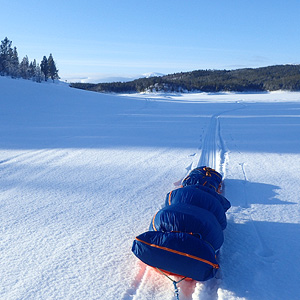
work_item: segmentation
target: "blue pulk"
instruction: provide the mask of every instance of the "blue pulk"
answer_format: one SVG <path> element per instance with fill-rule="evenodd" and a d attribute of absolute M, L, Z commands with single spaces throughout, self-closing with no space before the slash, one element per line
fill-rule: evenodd
<path fill-rule="evenodd" d="M 224 241 L 223 231 L 227 226 L 226 212 L 231 206 L 229 201 L 219 193 L 222 182 L 222 177 L 220 173 L 206 166 L 202 166 L 191 171 L 187 177 L 183 180 L 181 187 L 172 191 L 167 194 L 164 207 L 156 213 L 150 222 L 149 231 L 143 233 L 137 236 L 133 242 L 132 251 L 139 259 L 148 265 L 156 268 L 168 274 L 173 274 L 189 278 L 200 281 L 205 281 L 214 277 L 220 266 L 217 260 L 217 254 Z"/>

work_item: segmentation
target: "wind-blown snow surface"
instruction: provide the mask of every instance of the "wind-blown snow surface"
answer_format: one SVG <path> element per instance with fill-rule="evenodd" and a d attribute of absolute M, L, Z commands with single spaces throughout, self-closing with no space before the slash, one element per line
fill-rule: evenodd
<path fill-rule="evenodd" d="M 0 216 L 1 220 L 0 249 L 0 299 L 140 299 L 174 299 L 172 283 L 165 277 L 139 262 L 130 251 L 134 237 L 147 229 L 154 213 L 162 206 L 166 193 L 175 188 L 188 171 L 205 160 L 225 176 L 225 195 L 233 204 L 228 213 L 228 224 L 220 257 L 221 270 L 217 278 L 203 283 L 181 283 L 180 299 L 299 299 L 300 289 L 300 216 L 299 201 L 300 187 L 300 94 L 284 92 L 257 94 L 229 94 L 145 95 L 117 96 L 92 93 L 54 84 L 42 84 L 0 77 Z"/>

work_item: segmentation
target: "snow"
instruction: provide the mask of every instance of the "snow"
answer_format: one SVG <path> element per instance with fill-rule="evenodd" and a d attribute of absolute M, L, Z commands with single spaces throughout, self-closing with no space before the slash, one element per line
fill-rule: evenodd
<path fill-rule="evenodd" d="M 161 73 L 155 72 L 150 72 L 148 73 L 144 73 L 142 77 L 148 78 L 153 77 L 158 77 L 166 75 Z"/>
<path fill-rule="evenodd" d="M 70 82 L 91 83 L 96 83 L 94 84 L 101 83 L 122 82 L 126 82 L 131 81 L 142 78 L 148 78 L 158 76 L 164 76 L 164 74 L 156 72 L 147 72 L 149 73 L 139 74 L 126 75 L 124 74 L 114 74 L 94 73 L 72 74 L 63 74 L 62 76 L 62 80 Z"/>
<path fill-rule="evenodd" d="M 278 92 L 256 94 L 224 93 L 107 95 L 73 89 L 65 85 L 36 83 L 0 77 L 0 208 L 1 229 L 0 240 L 0 299 L 136 299 L 175 299 L 173 285 L 167 278 L 138 261 L 131 252 L 133 238 L 147 229 L 154 213 L 162 207 L 165 197 L 192 168 L 205 161 L 224 175 L 224 194 L 232 202 L 232 208 L 227 212 L 228 222 L 220 257 L 221 270 L 216 278 L 203 283 L 181 282 L 180 299 L 299 299 L 300 265 L 300 198 L 300 172 L 300 93 Z"/>

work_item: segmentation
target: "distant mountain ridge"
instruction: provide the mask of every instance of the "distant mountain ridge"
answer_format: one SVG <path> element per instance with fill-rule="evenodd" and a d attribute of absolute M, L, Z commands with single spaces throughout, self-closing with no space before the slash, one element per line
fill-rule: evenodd
<path fill-rule="evenodd" d="M 137 79 L 127 82 L 117 82 L 93 84 L 87 83 L 72 83 L 71 87 L 93 91 L 100 92 L 129 93 L 144 92 L 190 92 L 194 91 L 209 92 L 235 91 L 238 92 L 256 92 L 282 90 L 296 91 L 300 91 L 300 65 L 279 65 L 256 68 L 247 68 L 232 70 L 199 70 L 188 72 L 177 73 L 161 76 L 153 76 Z"/>
<path fill-rule="evenodd" d="M 142 75 L 141 79 L 142 77 L 146 78 L 157 77 L 165 76 L 165 74 L 154 72 L 149 72 L 151 73 L 146 73 L 142 74 Z"/>
<path fill-rule="evenodd" d="M 67 80 L 71 83 L 90 83 L 97 84 L 102 83 L 123 82 L 127 82 L 142 78 L 148 78 L 158 76 L 164 76 L 165 74 L 154 72 L 148 72 L 150 73 L 138 74 L 130 76 L 105 74 L 100 74 L 94 73 L 83 75 L 74 75 L 68 76 Z"/>

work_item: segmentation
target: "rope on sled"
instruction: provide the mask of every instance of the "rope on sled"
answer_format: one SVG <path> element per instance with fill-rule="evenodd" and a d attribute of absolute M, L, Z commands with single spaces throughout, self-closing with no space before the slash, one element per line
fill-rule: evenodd
<path fill-rule="evenodd" d="M 177 299 L 177 300 L 181 300 L 179 298 L 179 290 L 177 286 L 177 284 L 181 282 L 182 281 L 188 277 L 185 277 L 181 279 L 178 281 L 173 280 L 173 279 L 166 274 L 161 270 L 158 268 L 156 268 L 156 269 L 170 280 L 173 282 L 174 287 L 175 291 L 174 292 Z"/>

